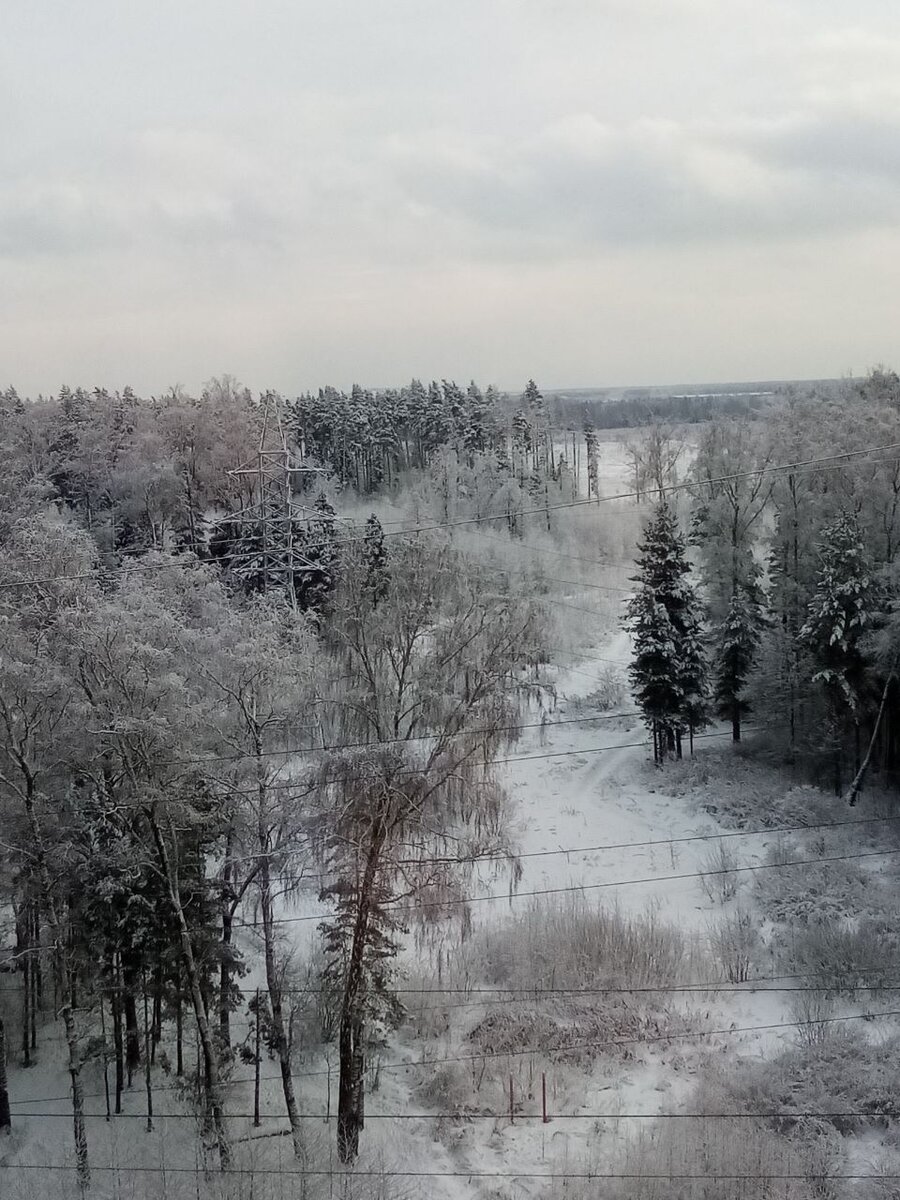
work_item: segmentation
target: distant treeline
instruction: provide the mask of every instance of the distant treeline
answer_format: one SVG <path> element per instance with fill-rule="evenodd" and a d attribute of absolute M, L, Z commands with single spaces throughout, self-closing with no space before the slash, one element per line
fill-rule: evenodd
<path fill-rule="evenodd" d="M 769 409 L 780 397 L 779 392 L 768 395 L 750 392 L 743 394 L 721 395 L 640 395 L 611 400 L 600 397 L 587 399 L 575 396 L 557 395 L 548 397 L 548 403 L 554 422 L 567 427 L 589 423 L 596 429 L 638 428 L 658 423 L 679 424 L 699 424 L 718 417 L 752 418 Z"/>

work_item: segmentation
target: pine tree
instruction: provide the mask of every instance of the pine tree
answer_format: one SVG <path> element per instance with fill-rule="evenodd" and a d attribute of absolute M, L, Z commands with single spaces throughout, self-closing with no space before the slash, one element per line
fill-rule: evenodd
<path fill-rule="evenodd" d="M 299 545 L 299 554 L 302 561 L 295 569 L 294 576 L 297 600 L 301 610 L 320 614 L 335 585 L 339 553 L 339 548 L 336 539 L 336 512 L 324 492 L 320 492 L 315 502 L 313 515 Z"/>
<path fill-rule="evenodd" d="M 718 626 L 714 668 L 714 698 L 717 715 L 732 722 L 733 742 L 741 741 L 741 718 L 751 708 L 745 694 L 746 683 L 755 662 L 759 646 L 762 621 L 758 599 L 753 591 L 740 587 L 735 590 L 725 620 Z"/>
<path fill-rule="evenodd" d="M 388 584 L 387 556 L 382 525 L 374 513 L 366 521 L 363 552 L 366 568 L 365 586 L 375 606 L 384 597 Z"/>
<path fill-rule="evenodd" d="M 671 752 L 681 755 L 681 736 L 686 729 L 691 733 L 706 722 L 706 662 L 702 644 L 702 629 L 699 603 L 689 579 L 690 566 L 686 558 L 685 541 L 671 507 L 663 500 L 646 527 L 637 562 L 640 574 L 633 580 L 641 586 L 627 608 L 634 639 L 634 660 L 629 672 L 636 699 L 654 736 L 654 760 L 661 761 Z"/>

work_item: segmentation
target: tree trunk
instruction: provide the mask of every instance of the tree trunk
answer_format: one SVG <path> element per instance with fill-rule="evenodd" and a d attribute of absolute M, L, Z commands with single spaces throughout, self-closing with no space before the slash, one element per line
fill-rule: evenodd
<path fill-rule="evenodd" d="M 271 891 L 271 882 L 269 858 L 270 850 L 263 797 L 261 801 L 258 831 L 260 857 L 259 878 L 266 978 L 272 1015 L 272 1024 L 275 1047 L 278 1057 L 286 1110 L 290 1126 L 294 1152 L 298 1159 L 304 1159 L 303 1140 L 292 1075 L 291 1047 L 284 1023 L 282 988 L 276 959 L 275 930 Z"/>
<path fill-rule="evenodd" d="M 232 858 L 233 842 L 233 827 L 229 825 L 224 848 L 224 863 L 220 893 L 220 901 L 222 924 L 222 932 L 220 953 L 219 1006 L 219 1032 L 222 1050 L 230 1049 L 230 1019 L 231 989 L 233 962 L 232 956 L 233 904 L 232 884 L 233 866 Z"/>
<path fill-rule="evenodd" d="M 148 988 L 145 970 L 142 977 L 143 989 L 144 1046 L 145 1087 L 147 1103 L 146 1126 L 148 1132 L 153 1132 L 153 1109 L 151 1063 L 151 1033 Z"/>
<path fill-rule="evenodd" d="M 339 1040 L 338 1153 L 342 1163 L 352 1162 L 358 1154 L 360 1132 L 363 1125 L 364 1022 L 360 1010 L 366 946 L 368 942 L 372 894 L 379 861 L 386 834 L 383 818 L 378 816 L 373 829 L 357 903 L 357 910 L 346 981 L 342 999 Z"/>
<path fill-rule="evenodd" d="M 739 703 L 735 701 L 732 707 L 732 739 L 735 744 L 741 742 L 741 713 Z"/>
<path fill-rule="evenodd" d="M 7 1133 L 11 1130 L 11 1116 L 8 1087 L 7 1075 L 5 1030 L 2 1018 L 0 1016 L 0 1134 Z"/>
<path fill-rule="evenodd" d="M 190 932 L 181 901 L 177 869 L 167 850 L 155 809 L 148 812 L 148 820 L 178 927 L 182 960 L 186 974 L 202 1050 L 206 1081 L 206 1103 L 209 1117 L 215 1133 L 221 1168 L 226 1171 L 231 1165 L 231 1152 L 226 1130 L 220 1084 L 219 1067 L 202 990 L 200 973 L 196 962 Z"/>
<path fill-rule="evenodd" d="M 141 1059 L 140 1038 L 137 1011 L 137 1004 L 135 987 L 137 975 L 135 966 L 126 960 L 122 965 L 123 990 L 122 992 L 125 1032 L 126 1063 L 129 1088 L 132 1083 L 134 1071 L 140 1066 Z"/>
<path fill-rule="evenodd" d="M 25 809 L 39 872 L 43 902 L 53 937 L 54 958 L 58 980 L 63 987 L 68 974 L 66 968 L 67 942 L 59 915 L 50 874 L 46 861 L 41 825 L 35 802 L 35 788 L 33 776 L 29 775 L 26 786 Z M 78 1054 L 76 1026 L 70 1000 L 63 991 L 64 1002 L 60 1014 L 63 1019 L 69 1051 L 69 1067 L 72 1086 L 73 1115 L 78 1185 L 82 1195 L 90 1185 L 90 1172 L 83 1106 L 83 1091 L 81 1083 L 81 1062 Z"/>
<path fill-rule="evenodd" d="M 76 1173 L 79 1190 L 83 1195 L 90 1187 L 91 1181 L 84 1111 L 84 1098 L 81 1071 L 82 1065 L 77 1040 L 77 1034 L 71 1005 L 67 1003 L 61 1009 L 69 1055 L 69 1072 L 71 1082 L 74 1138 L 76 1155 Z"/>
<path fill-rule="evenodd" d="M 122 1008 L 122 979 L 118 953 L 114 957 L 113 983 L 111 1001 L 115 1065 L 115 1112 L 118 1116 L 122 1110 L 122 1095 L 124 1088 L 125 1071 Z"/>
<path fill-rule="evenodd" d="M 32 1065 L 30 1049 L 30 1036 L 31 1018 L 30 1013 L 33 994 L 31 983 L 31 955 L 26 934 L 20 942 L 24 955 L 22 960 L 23 974 L 22 1043 L 23 1065 L 26 1069 Z"/>
<path fill-rule="evenodd" d="M 102 1059 L 104 1086 L 104 1094 L 106 1114 L 106 1121 L 109 1122 L 111 1118 L 111 1111 L 109 1081 L 108 1045 L 106 1033 L 105 1004 L 102 985 L 98 996 L 99 1004 L 102 1045 Z"/>
<path fill-rule="evenodd" d="M 227 1051 L 231 1048 L 230 1033 L 230 1026 L 232 967 L 232 934 L 233 920 L 228 901 L 223 894 L 222 927 L 219 991 L 219 1033 L 222 1051 Z"/>
<path fill-rule="evenodd" d="M 874 728 L 865 758 L 859 766 L 849 789 L 848 800 L 850 807 L 855 805 L 862 787 L 866 773 L 871 762 L 886 709 L 890 687 L 896 676 L 892 669 L 885 683 Z"/>

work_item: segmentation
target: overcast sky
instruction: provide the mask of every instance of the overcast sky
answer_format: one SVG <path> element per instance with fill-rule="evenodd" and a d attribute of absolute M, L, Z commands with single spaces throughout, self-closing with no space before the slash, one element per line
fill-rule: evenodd
<path fill-rule="evenodd" d="M 900 358 L 900 4 L 891 0 L 79 0 L 29 0 L 4 4 L 0 64 L 0 380 L 27 394 L 77 383 L 157 392 L 178 381 L 193 391 L 209 376 L 229 372 L 257 389 L 389 384 L 443 376 L 519 389 L 530 375 L 548 387 L 832 376 Z"/>

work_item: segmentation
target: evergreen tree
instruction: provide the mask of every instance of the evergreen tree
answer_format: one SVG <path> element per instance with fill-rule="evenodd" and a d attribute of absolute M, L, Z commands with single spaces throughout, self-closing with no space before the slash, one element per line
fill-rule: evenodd
<path fill-rule="evenodd" d="M 365 528 L 363 553 L 366 567 L 366 575 L 365 586 L 375 606 L 385 595 L 388 583 L 387 554 L 385 546 L 383 527 L 374 512 L 367 520 Z"/>
<path fill-rule="evenodd" d="M 300 543 L 299 552 L 302 561 L 295 569 L 294 576 L 297 599 L 301 610 L 320 613 L 335 586 L 339 549 L 336 540 L 336 512 L 324 492 L 320 492 L 314 504 L 314 513 Z"/>
<path fill-rule="evenodd" d="M 590 423 L 586 423 L 584 429 L 587 463 L 588 487 L 588 497 L 594 496 L 599 498 L 599 464 L 598 441 L 594 428 Z"/>
<path fill-rule="evenodd" d="M 762 619 L 758 599 L 753 591 L 740 587 L 735 590 L 725 620 L 718 626 L 714 668 L 714 698 L 717 716 L 731 721 L 733 742 L 741 741 L 741 718 L 751 708 L 744 691 L 754 664 L 759 646 Z"/>
<path fill-rule="evenodd" d="M 841 792 L 841 737 L 843 723 L 849 718 L 855 731 L 857 768 L 859 764 L 859 732 L 866 668 L 860 642 L 872 621 L 875 596 L 870 561 L 856 520 L 851 514 L 841 513 L 823 529 L 818 546 L 820 562 L 815 591 L 808 607 L 808 617 L 799 634 L 799 640 L 810 652 L 816 669 L 811 681 L 823 687 L 828 709 L 828 735 L 833 753 L 834 783 L 836 794 Z"/>
<path fill-rule="evenodd" d="M 702 645 L 700 606 L 690 581 L 685 542 L 672 509 L 662 500 L 645 529 L 637 563 L 640 574 L 633 580 L 641 586 L 627 608 L 634 638 L 634 656 L 630 676 L 636 699 L 653 734 L 655 761 L 662 761 L 672 751 L 681 756 L 681 738 L 686 729 L 691 733 L 706 722 L 706 663 Z"/>

